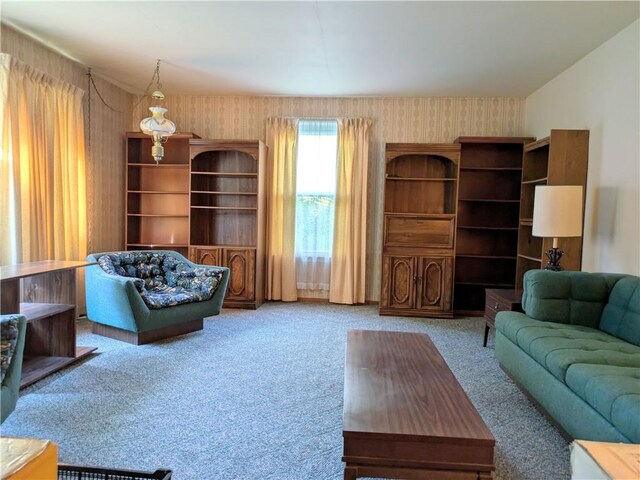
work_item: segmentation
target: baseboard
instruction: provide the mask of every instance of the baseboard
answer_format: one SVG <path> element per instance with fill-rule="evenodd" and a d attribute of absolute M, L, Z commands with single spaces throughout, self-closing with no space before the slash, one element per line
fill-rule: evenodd
<path fill-rule="evenodd" d="M 306 297 L 298 297 L 297 301 L 303 303 L 330 303 L 329 299 L 328 298 Z M 365 300 L 364 304 L 369 305 L 377 305 L 380 303 L 376 300 Z M 363 305 L 361 304 L 354 304 L 357 305 Z"/>

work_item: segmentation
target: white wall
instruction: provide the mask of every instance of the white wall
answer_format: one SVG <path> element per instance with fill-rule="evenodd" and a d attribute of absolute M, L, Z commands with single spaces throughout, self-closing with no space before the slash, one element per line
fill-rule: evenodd
<path fill-rule="evenodd" d="M 590 141 L 582 268 L 586 271 L 621 272 L 640 275 L 640 19 L 629 26 L 528 97 L 525 108 L 525 133 L 539 138 L 547 136 L 551 129 L 590 129 Z"/>

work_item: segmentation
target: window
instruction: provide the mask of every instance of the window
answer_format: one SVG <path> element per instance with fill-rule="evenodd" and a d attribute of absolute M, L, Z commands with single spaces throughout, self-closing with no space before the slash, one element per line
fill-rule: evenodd
<path fill-rule="evenodd" d="M 300 121 L 298 127 L 298 136 L 296 192 L 296 227 L 295 234 L 296 268 L 298 290 L 329 290 L 330 262 L 333 239 L 333 231 L 336 189 L 336 173 L 338 130 L 337 121 Z"/>

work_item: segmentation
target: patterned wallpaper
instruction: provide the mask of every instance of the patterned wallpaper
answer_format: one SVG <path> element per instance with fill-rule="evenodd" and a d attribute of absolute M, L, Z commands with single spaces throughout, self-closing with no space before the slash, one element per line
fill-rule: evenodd
<path fill-rule="evenodd" d="M 175 122 L 180 131 L 193 132 L 204 138 L 229 139 L 264 139 L 266 118 L 272 116 L 290 116 L 304 118 L 365 117 L 373 120 L 371 135 L 368 187 L 367 282 L 367 301 L 379 298 L 382 224 L 382 191 L 384 167 L 384 142 L 450 142 L 459 136 L 519 136 L 523 134 L 524 98 L 457 98 L 367 97 L 334 98 L 320 97 L 274 97 L 173 95 L 167 98 L 164 106 L 168 108 L 167 117 Z M 134 109 L 132 126 L 136 131 L 138 121 L 148 115 L 145 103 Z"/>
<path fill-rule="evenodd" d="M 95 84 L 107 103 L 123 113 L 113 112 L 103 105 L 93 91 L 92 96 L 91 139 L 91 154 L 87 156 L 87 212 L 88 252 L 99 252 L 119 249 L 123 247 L 124 237 L 124 144 L 123 135 L 128 129 L 131 122 L 133 95 L 94 74 Z M 63 56 L 6 25 L 1 24 L 1 51 L 10 54 L 35 68 L 45 72 L 54 77 L 84 89 L 85 139 L 88 146 L 87 71 L 86 67 Z"/>
<path fill-rule="evenodd" d="M 167 98 L 165 105 L 169 110 L 167 117 L 175 121 L 179 131 L 193 132 L 204 138 L 231 139 L 264 139 L 265 119 L 270 116 L 293 116 L 303 118 L 363 117 L 372 119 L 368 197 L 367 300 L 377 300 L 379 296 L 382 199 L 385 142 L 451 142 L 459 135 L 518 136 L 523 134 L 524 98 L 338 97 L 275 97 L 174 95 Z M 95 75 L 96 84 L 107 102 L 122 113 L 111 112 L 93 95 L 91 129 L 92 149 L 87 164 L 88 218 L 88 251 L 95 252 L 114 250 L 124 247 L 124 131 L 138 130 L 138 122 L 148 114 L 145 103 L 133 108 L 134 96 Z M 3 24 L 1 28 L 1 50 L 55 77 L 87 90 L 86 67 L 70 60 Z"/>

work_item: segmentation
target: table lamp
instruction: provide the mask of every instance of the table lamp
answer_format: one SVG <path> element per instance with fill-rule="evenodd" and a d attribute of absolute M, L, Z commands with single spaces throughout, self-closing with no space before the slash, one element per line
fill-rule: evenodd
<path fill-rule="evenodd" d="M 548 263 L 544 269 L 555 271 L 561 271 L 560 260 L 564 252 L 558 248 L 558 237 L 582 237 L 583 201 L 583 186 L 562 185 L 560 186 L 536 186 L 535 190 L 532 235 L 538 237 L 553 238 L 553 247 L 546 252 Z"/>

